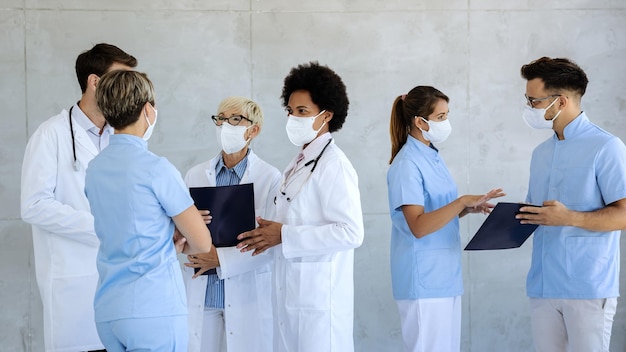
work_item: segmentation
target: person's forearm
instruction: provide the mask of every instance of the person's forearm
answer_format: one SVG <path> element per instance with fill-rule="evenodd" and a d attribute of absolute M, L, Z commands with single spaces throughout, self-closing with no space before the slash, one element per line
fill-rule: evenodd
<path fill-rule="evenodd" d="M 595 211 L 587 212 L 571 211 L 571 223 L 567 225 L 583 228 L 590 231 L 599 232 L 622 230 L 626 229 L 626 208 L 622 206 L 613 205 L 609 205 L 601 209 Z"/>
<path fill-rule="evenodd" d="M 187 240 L 187 253 L 191 254 L 195 253 L 210 252 L 212 242 L 210 233 L 207 227 L 195 206 L 193 205 L 186 210 L 172 218 L 176 226 L 180 232 Z"/>
<path fill-rule="evenodd" d="M 411 231 L 416 238 L 421 238 L 434 232 L 442 228 L 466 209 L 460 198 L 438 209 L 431 212 L 425 213 L 413 218 L 412 220 L 408 222 Z"/>

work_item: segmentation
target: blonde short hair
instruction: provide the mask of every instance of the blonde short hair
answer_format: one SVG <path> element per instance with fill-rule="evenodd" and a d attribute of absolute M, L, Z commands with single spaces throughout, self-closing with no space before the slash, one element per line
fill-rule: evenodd
<path fill-rule="evenodd" d="M 218 114 L 227 110 L 240 110 L 245 117 L 252 121 L 252 123 L 262 127 L 263 123 L 263 114 L 261 109 L 259 105 L 253 101 L 247 98 L 243 97 L 236 97 L 228 97 L 221 101 L 218 107 Z"/>
<path fill-rule="evenodd" d="M 145 73 L 135 71 L 117 70 L 104 74 L 99 81 L 96 88 L 96 99 L 98 107 L 103 114 L 107 122 L 115 129 L 122 129 L 136 122 L 138 119 L 146 103 L 151 103 L 154 107 L 155 99 L 155 94 L 153 85 Z"/>

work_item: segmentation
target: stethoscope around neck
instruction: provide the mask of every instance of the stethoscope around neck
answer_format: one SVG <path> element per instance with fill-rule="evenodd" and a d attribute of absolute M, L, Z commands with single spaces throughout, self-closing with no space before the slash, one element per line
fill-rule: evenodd
<path fill-rule="evenodd" d="M 328 140 L 328 141 L 316 158 L 312 159 L 308 161 L 300 168 L 290 173 L 289 177 L 286 177 L 281 186 L 279 190 L 282 196 L 286 196 L 287 194 L 286 190 L 289 185 L 293 182 L 293 177 L 301 170 L 307 167 L 312 164 L 314 164 L 310 171 L 306 179 L 300 186 L 296 192 L 290 197 L 286 197 L 286 201 L 291 202 L 295 196 L 299 193 L 302 188 L 311 176 L 317 165 L 320 159 L 329 145 L 331 144 L 332 138 Z M 292 182 L 287 182 L 287 178 L 292 178 Z M 274 205 L 277 201 L 276 195 L 274 198 Z"/>
<path fill-rule="evenodd" d="M 69 123 L 72 142 L 73 160 L 73 166 L 74 170 L 78 172 L 80 169 L 80 165 L 77 159 L 76 152 L 75 141 L 75 137 L 73 128 L 72 115 L 72 111 L 74 106 L 71 106 L 69 110 Z"/>

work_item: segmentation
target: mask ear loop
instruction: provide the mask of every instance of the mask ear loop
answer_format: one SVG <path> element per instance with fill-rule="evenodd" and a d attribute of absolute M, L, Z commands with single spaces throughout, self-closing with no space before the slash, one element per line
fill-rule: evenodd
<path fill-rule="evenodd" d="M 545 109 L 546 111 L 552 107 L 555 103 L 558 99 L 559 101 L 560 96 L 559 96 L 546 108 Z"/>
<path fill-rule="evenodd" d="M 327 121 L 324 119 L 322 124 L 319 129 L 315 130 L 315 133 L 318 134 L 324 126 L 325 125 Z M 317 116 L 314 117 L 316 118 L 322 114 L 326 112 L 326 110 L 322 110 Z"/>
<path fill-rule="evenodd" d="M 320 128 L 315 131 L 317 135 L 318 132 L 319 133 L 326 123 L 326 122 L 324 119 L 322 126 L 321 124 Z"/>
<path fill-rule="evenodd" d="M 259 126 L 258 125 L 253 123 L 253 124 L 247 127 L 246 130 L 246 131 L 251 128 L 255 126 Z M 246 143 L 248 146 L 252 138 L 250 135 L 247 140 L 246 138 Z"/>
<path fill-rule="evenodd" d="M 429 129 L 430 131 L 430 126 L 429 121 L 424 118 L 420 116 L 419 117 L 420 119 L 427 123 L 428 127 L 429 125 Z M 416 126 L 420 131 L 424 132 L 428 132 L 429 131 L 425 131 L 421 128 Z M 414 119 L 417 119 L 418 117 L 419 116 L 415 116 Z"/>
<path fill-rule="evenodd" d="M 151 125 L 149 121 L 149 120 L 145 107 L 144 108 L 144 114 L 147 124 L 147 126 L 145 130 L 144 131 L 144 135 L 150 127 Z"/>
<path fill-rule="evenodd" d="M 552 107 L 555 103 L 556 101 L 560 99 L 560 96 L 559 96 L 544 110 L 546 111 Z M 551 122 L 555 122 L 553 121 L 559 116 L 562 111 L 562 109 L 559 109 L 559 110 L 556 114 L 552 119 L 550 119 Z M 545 116 L 545 113 L 544 114 Z M 545 120 L 545 117 L 544 118 Z"/>

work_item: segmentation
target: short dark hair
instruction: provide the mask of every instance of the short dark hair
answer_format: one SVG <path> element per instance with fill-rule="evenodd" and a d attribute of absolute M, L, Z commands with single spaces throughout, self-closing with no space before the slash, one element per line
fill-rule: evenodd
<path fill-rule="evenodd" d="M 114 128 L 119 130 L 131 125 L 137 121 L 146 103 L 155 104 L 155 94 L 153 85 L 145 73 L 134 71 L 118 70 L 114 70 L 103 75 L 100 80 L 96 92 L 96 100 L 98 107 L 103 114 L 107 122 Z"/>
<path fill-rule="evenodd" d="M 349 103 L 345 85 L 340 77 L 332 70 L 329 67 L 320 65 L 316 62 L 310 62 L 307 64 L 302 64 L 292 68 L 289 74 L 285 79 L 281 97 L 283 102 L 283 107 L 287 107 L 290 96 L 293 92 L 299 90 L 304 90 L 309 92 L 312 100 L 320 109 L 333 112 L 333 118 L 328 122 L 330 132 L 338 131 L 344 123 L 347 115 Z"/>
<path fill-rule="evenodd" d="M 90 74 L 94 74 L 100 77 L 106 73 L 114 63 L 119 63 L 133 68 L 137 66 L 137 62 L 136 58 L 113 45 L 104 43 L 100 43 L 95 45 L 92 49 L 83 52 L 77 57 L 75 67 L 77 78 L 83 94 L 86 90 L 87 86 L 87 80 Z"/>
<path fill-rule="evenodd" d="M 572 61 L 566 58 L 555 58 L 543 57 L 521 67 L 521 73 L 522 77 L 529 81 L 538 78 L 542 80 L 546 90 L 555 92 L 561 90 L 573 91 L 581 97 L 585 94 L 588 81 L 586 74 L 579 66 Z"/>

